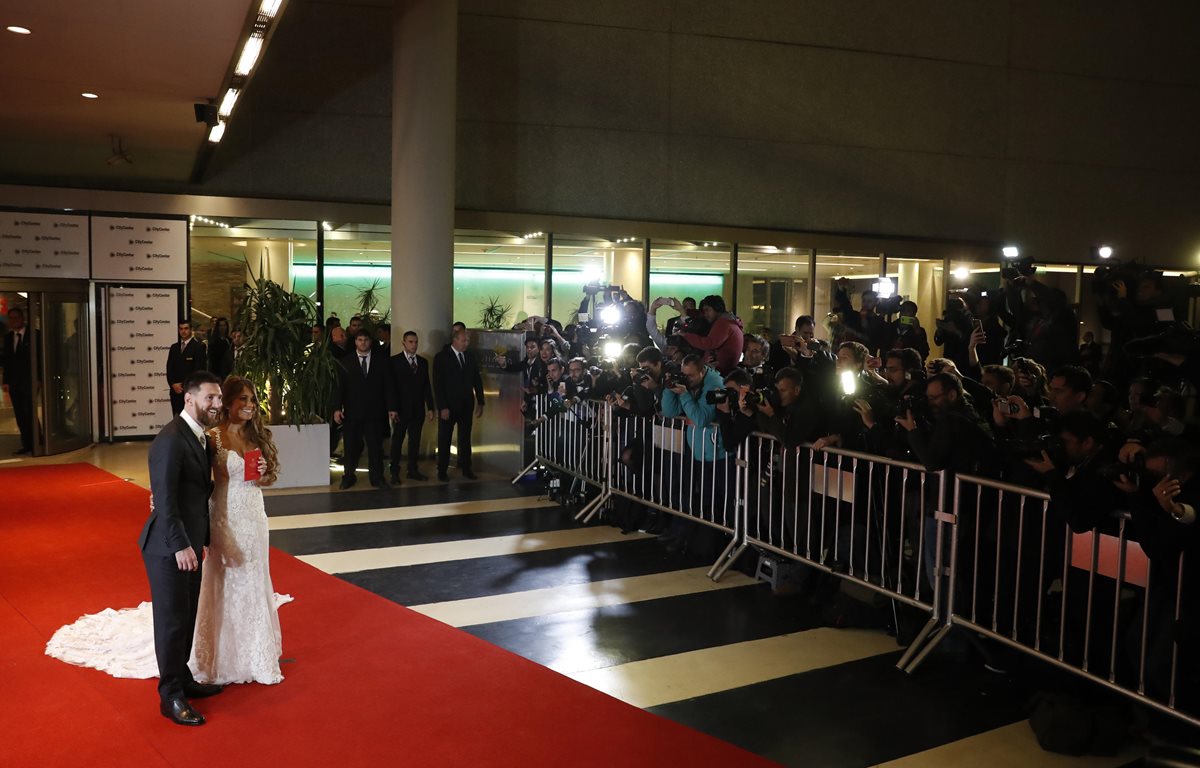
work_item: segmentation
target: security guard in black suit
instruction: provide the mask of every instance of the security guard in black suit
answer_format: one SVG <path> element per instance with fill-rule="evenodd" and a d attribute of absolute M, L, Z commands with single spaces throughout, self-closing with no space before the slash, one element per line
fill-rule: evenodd
<path fill-rule="evenodd" d="M 0 352 L 0 363 L 4 370 L 4 387 L 12 402 L 21 440 L 21 448 L 14 453 L 20 455 L 32 453 L 33 443 L 33 422 L 31 362 L 31 345 L 29 329 L 26 325 L 24 311 L 18 307 L 8 311 L 9 331 L 5 334 L 3 348 Z"/>
<path fill-rule="evenodd" d="M 193 337 L 191 321 L 185 320 L 179 323 L 178 329 L 180 341 L 170 347 L 166 367 L 166 376 L 169 383 L 172 414 L 177 415 L 184 409 L 184 393 L 183 384 L 191 374 L 197 371 L 208 370 L 207 350 L 202 342 Z"/>

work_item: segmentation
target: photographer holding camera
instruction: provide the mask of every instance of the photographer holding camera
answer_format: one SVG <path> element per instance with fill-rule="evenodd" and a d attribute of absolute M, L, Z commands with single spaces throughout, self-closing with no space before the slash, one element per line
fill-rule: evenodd
<path fill-rule="evenodd" d="M 642 349 L 636 357 L 637 367 L 630 370 L 631 383 L 624 390 L 607 395 L 606 398 L 615 406 L 632 415 L 639 416 L 653 416 L 659 411 L 663 388 L 663 378 L 668 366 L 661 351 L 653 346 L 649 346 Z"/>
<path fill-rule="evenodd" d="M 871 405 L 873 410 L 882 410 L 881 404 L 886 401 L 885 390 L 888 383 L 874 371 L 879 361 L 870 357 L 867 347 L 857 342 L 845 342 L 838 346 L 836 361 L 837 375 L 829 380 L 817 384 L 828 388 L 825 399 L 827 415 L 826 427 L 830 433 L 814 441 L 813 446 L 817 451 L 829 447 L 839 447 L 851 450 L 867 450 L 866 427 L 855 404 L 856 400 L 864 400 Z"/>
<path fill-rule="evenodd" d="M 708 393 L 725 389 L 724 380 L 717 371 L 705 365 L 701 356 L 693 354 L 686 357 L 681 368 L 682 378 L 664 377 L 664 389 L 662 399 L 662 415 L 669 418 L 683 416 L 689 421 L 684 429 L 685 454 L 683 458 L 681 483 L 674 498 L 681 503 L 680 510 L 714 514 L 727 503 L 729 465 L 719 430 L 716 426 L 716 405 L 709 402 Z M 676 516 L 664 538 L 670 551 L 681 551 L 686 549 L 696 524 Z M 701 505 L 696 507 L 697 497 Z"/>
<path fill-rule="evenodd" d="M 964 371 L 972 368 L 968 353 L 971 335 L 975 327 L 971 313 L 964 299 L 960 296 L 951 296 L 947 301 L 942 317 L 936 321 L 934 343 L 942 346 L 944 357 L 954 362 L 957 370 Z"/>
<path fill-rule="evenodd" d="M 931 376 L 924 387 L 929 419 L 919 419 L 914 411 L 908 410 L 896 416 L 895 421 L 906 431 L 908 444 L 918 461 L 929 471 L 950 470 L 957 473 L 979 474 L 988 472 L 986 459 L 994 455 L 994 442 L 990 428 L 977 415 L 957 376 L 944 372 Z"/>
<path fill-rule="evenodd" d="M 1116 478 L 1112 469 L 1115 451 L 1111 445 L 1109 427 L 1100 419 L 1085 409 L 1064 414 L 1057 424 L 1056 456 L 1052 456 L 1049 447 L 1042 449 L 1039 456 L 1026 458 L 1025 463 L 1032 469 L 1042 475 L 1050 498 L 1048 512 L 1052 518 L 1068 524 L 1076 533 L 1099 527 L 1106 533 L 1115 533 L 1116 521 L 1112 514 L 1116 511 L 1118 497 L 1112 493 L 1111 481 Z"/>
<path fill-rule="evenodd" d="M 868 451 L 895 459 L 907 459 L 908 451 L 907 441 L 894 421 L 895 416 L 911 409 L 916 415 L 924 412 L 925 386 L 925 373 L 919 353 L 913 349 L 889 350 L 884 357 L 883 376 L 887 383 L 878 407 L 865 399 L 855 399 L 853 406 L 867 431 L 866 438 Z"/>
<path fill-rule="evenodd" d="M 754 388 L 762 388 L 771 386 L 774 381 L 774 375 L 775 369 L 767 362 L 770 351 L 770 344 L 761 336 L 753 334 L 745 334 L 744 339 L 742 360 L 739 364 L 739 368 L 745 370 L 751 374 Z"/>
<path fill-rule="evenodd" d="M 686 331 L 679 334 L 686 343 L 698 350 L 711 352 L 715 359 L 714 367 L 722 374 L 728 373 L 737 367 L 742 355 L 744 331 L 741 320 L 732 313 L 727 311 L 724 299 L 718 295 L 708 295 L 700 303 L 700 312 L 708 327 L 707 333 L 703 335 Z"/>
<path fill-rule="evenodd" d="M 910 300 L 904 300 L 899 305 L 898 317 L 889 325 L 885 343 L 880 352 L 909 348 L 914 349 L 919 355 L 921 360 L 928 358 L 930 353 L 929 341 L 925 330 L 917 317 L 918 305 Z"/>

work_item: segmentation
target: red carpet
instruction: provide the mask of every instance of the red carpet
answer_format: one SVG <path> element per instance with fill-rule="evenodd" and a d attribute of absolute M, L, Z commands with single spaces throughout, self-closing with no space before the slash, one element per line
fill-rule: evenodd
<path fill-rule="evenodd" d="M 106 607 L 131 607 L 150 597 L 135 540 L 148 511 L 148 493 L 88 464 L 0 470 L 0 681 L 0 763 L 6 766 L 302 765 L 508 766 L 765 766 L 774 764 L 731 745 L 627 705 L 505 651 L 316 570 L 277 550 L 271 551 L 275 589 L 297 597 L 280 611 L 284 637 L 284 682 L 277 686 L 239 685 L 197 704 L 210 720 L 202 729 L 177 727 L 158 714 L 154 680 L 119 680 L 94 670 L 72 667 L 44 655 L 44 644 L 58 627 Z"/>

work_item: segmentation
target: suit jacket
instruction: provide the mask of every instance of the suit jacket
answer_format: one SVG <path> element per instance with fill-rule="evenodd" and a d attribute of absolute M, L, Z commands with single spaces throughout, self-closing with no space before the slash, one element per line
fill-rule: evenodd
<path fill-rule="evenodd" d="M 181 343 L 177 342 L 172 345 L 168 354 L 166 369 L 166 376 L 169 384 L 182 384 L 193 371 L 208 370 L 208 362 L 207 351 L 203 343 L 193 337 L 181 349 Z"/>
<path fill-rule="evenodd" d="M 476 405 L 482 406 L 484 401 L 484 392 L 480 371 L 472 355 L 464 351 L 464 365 L 460 367 L 453 347 L 448 346 L 435 356 L 433 370 L 433 389 L 438 408 L 458 412 L 470 411 Z"/>
<path fill-rule="evenodd" d="M 190 547 L 194 548 L 198 557 L 209 542 L 209 514 L 208 501 L 213 489 L 211 462 L 212 440 L 206 452 L 181 414 L 167 424 L 154 439 L 149 450 L 149 463 L 153 509 L 139 537 L 139 547 L 148 554 L 167 556 Z"/>
<path fill-rule="evenodd" d="M 388 412 L 397 410 L 396 391 L 392 378 L 392 371 L 388 360 L 373 349 L 370 355 L 367 376 L 363 376 L 356 349 L 338 361 L 340 368 L 340 382 L 335 394 L 334 410 L 342 410 L 344 420 L 363 421 L 377 418 L 385 421 Z"/>
<path fill-rule="evenodd" d="M 396 389 L 398 410 L 401 417 L 409 420 L 423 418 L 426 411 L 436 410 L 430 377 L 428 361 L 419 355 L 416 356 L 418 370 L 414 373 L 408 361 L 407 355 L 403 352 L 390 358 L 394 384 Z"/>
<path fill-rule="evenodd" d="M 30 335 L 34 331 L 28 325 L 22 330 L 23 336 L 18 348 L 15 343 L 16 334 L 13 330 L 4 334 L 3 349 L 0 353 L 0 365 L 4 370 L 4 382 L 10 386 L 14 386 L 29 388 L 31 380 Z"/>

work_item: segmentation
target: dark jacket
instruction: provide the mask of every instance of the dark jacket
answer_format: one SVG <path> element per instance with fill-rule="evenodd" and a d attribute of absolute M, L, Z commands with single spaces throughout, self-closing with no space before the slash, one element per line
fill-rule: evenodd
<path fill-rule="evenodd" d="M 197 371 L 208 370 L 208 360 L 207 351 L 203 343 L 193 336 L 184 346 L 181 342 L 174 343 L 169 350 L 166 366 L 166 377 L 169 385 L 184 383 L 191 374 Z"/>
<path fill-rule="evenodd" d="M 340 372 L 339 386 L 335 392 L 334 410 L 342 410 L 344 421 L 367 421 L 373 419 L 386 419 L 388 412 L 397 410 L 396 389 L 392 380 L 392 369 L 387 358 L 372 348 L 366 377 L 362 373 L 357 350 L 339 360 Z"/>
<path fill-rule="evenodd" d="M 392 379 L 396 390 L 396 399 L 397 409 L 401 417 L 408 420 L 423 418 L 426 411 L 435 411 L 435 405 L 430 377 L 428 360 L 416 354 L 417 368 L 415 374 L 408 361 L 407 354 L 403 352 L 391 358 Z"/>
<path fill-rule="evenodd" d="M 167 556 L 192 546 L 199 558 L 201 549 L 209 543 L 208 501 L 213 488 L 211 461 L 211 440 L 207 452 L 181 414 L 165 425 L 151 444 L 149 455 L 150 480 L 153 508 L 138 540 L 140 549 L 147 554 Z"/>
<path fill-rule="evenodd" d="M 438 409 L 447 409 L 454 413 L 469 411 L 477 405 L 482 407 L 484 400 L 484 393 L 481 374 L 473 356 L 464 350 L 464 364 L 460 366 L 453 347 L 447 346 L 435 356 L 433 367 L 433 392 Z"/>
<path fill-rule="evenodd" d="M 15 344 L 16 332 L 10 331 L 4 335 L 3 348 L 0 352 L 0 366 L 4 371 L 4 381 L 6 385 L 28 388 L 31 383 L 31 376 L 30 337 L 33 330 L 26 326 L 23 330 L 23 335 L 19 348 Z"/>

